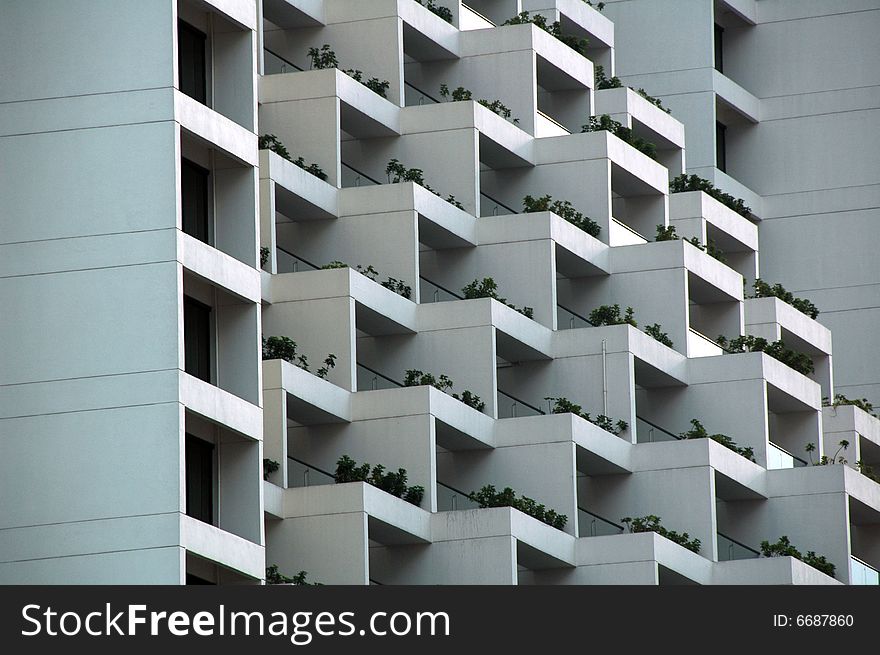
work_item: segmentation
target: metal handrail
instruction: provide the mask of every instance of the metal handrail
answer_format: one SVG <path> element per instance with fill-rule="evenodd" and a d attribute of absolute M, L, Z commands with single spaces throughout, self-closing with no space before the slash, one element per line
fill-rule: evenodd
<path fill-rule="evenodd" d="M 357 367 L 361 368 L 367 371 L 372 374 L 377 376 L 397 386 L 398 387 L 403 388 L 407 386 L 377 371 L 358 362 Z"/>
<path fill-rule="evenodd" d="M 293 67 L 300 72 L 304 72 L 303 68 L 290 61 L 272 50 L 268 48 L 264 47 L 264 51 L 268 53 Z"/>
<path fill-rule="evenodd" d="M 539 408 L 534 406 L 511 395 L 498 389 L 498 394 L 506 397 L 518 404 L 520 404 L 533 410 L 537 412 L 542 415 L 546 415 L 547 413 Z"/>
<path fill-rule="evenodd" d="M 611 216 L 611 220 L 615 223 L 621 226 L 633 234 L 637 236 L 642 239 L 649 240 L 645 236 L 640 233 L 629 226 L 621 220 Z"/>
<path fill-rule="evenodd" d="M 370 181 L 377 186 L 383 184 L 377 180 L 353 167 L 345 162 L 341 162 L 341 165 L 355 173 L 359 176 L 364 178 Z"/>
<path fill-rule="evenodd" d="M 573 311 L 566 307 L 558 303 L 557 304 L 557 308 L 561 309 L 579 319 L 594 327 L 598 327 L 594 323 L 587 318 L 578 313 Z"/>
<path fill-rule="evenodd" d="M 420 280 L 424 281 L 453 296 L 458 299 L 464 299 L 463 296 L 448 289 L 428 279 L 423 276 L 419 276 Z"/>
<path fill-rule="evenodd" d="M 331 479 L 336 483 L 336 476 L 324 470 L 309 463 L 303 461 L 288 454 L 287 458 L 300 464 L 307 468 L 304 472 L 303 486 L 306 487 L 310 486 L 308 476 L 309 470 L 313 470 Z"/>
<path fill-rule="evenodd" d="M 440 104 L 440 101 L 435 98 L 429 94 L 423 91 L 414 85 L 408 82 L 404 81 L 405 86 L 409 87 L 420 94 L 426 98 L 430 99 L 434 104 Z"/>
<path fill-rule="evenodd" d="M 313 268 L 315 270 L 321 270 L 321 267 L 291 252 L 280 246 L 276 245 L 276 249 L 292 257 L 297 260 L 302 262 Z"/>
<path fill-rule="evenodd" d="M 699 331 L 689 326 L 688 325 L 688 330 L 708 341 L 714 345 L 724 350 L 724 349 L 718 342 Z"/>
<path fill-rule="evenodd" d="M 462 2 L 462 7 L 465 8 L 494 27 L 497 27 L 496 23 L 476 10 L 472 7 L 466 3 Z"/>
<path fill-rule="evenodd" d="M 582 512 L 602 522 L 612 526 L 617 529 L 622 533 L 626 530 L 624 527 L 612 521 L 587 510 L 585 508 L 578 506 L 577 508 L 579 512 Z M 594 524 L 591 528 L 592 536 L 596 536 Z"/>
<path fill-rule="evenodd" d="M 684 438 L 671 432 L 642 417 L 637 415 L 636 418 L 644 423 L 657 430 L 672 437 L 676 440 L 682 440 Z"/>
<path fill-rule="evenodd" d="M 732 543 L 752 553 L 757 557 L 759 557 L 761 553 L 757 550 L 738 541 L 724 534 L 719 531 L 717 534 L 720 537 L 722 537 Z"/>
<path fill-rule="evenodd" d="M 554 124 L 561 129 L 570 134 L 570 130 L 560 123 L 539 109 L 538 108 L 537 113 L 545 119 Z"/>
<path fill-rule="evenodd" d="M 480 195 L 496 205 L 506 210 L 511 214 L 517 214 L 518 212 L 508 206 L 485 193 L 481 191 Z"/>
<path fill-rule="evenodd" d="M 775 448 L 785 454 L 789 456 L 794 460 L 801 463 L 802 466 L 808 466 L 808 462 L 801 458 L 788 451 L 784 448 L 780 446 L 775 442 L 768 440 L 768 443 Z"/>

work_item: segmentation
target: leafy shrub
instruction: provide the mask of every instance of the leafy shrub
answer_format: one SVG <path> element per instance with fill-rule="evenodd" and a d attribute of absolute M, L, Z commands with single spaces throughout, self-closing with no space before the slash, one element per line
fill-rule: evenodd
<path fill-rule="evenodd" d="M 615 421 L 603 414 L 598 415 L 594 420 L 591 415 L 582 411 L 582 406 L 574 403 L 564 397 L 545 397 L 544 399 L 554 403 L 550 413 L 555 414 L 572 413 L 617 436 L 628 428 L 628 422 L 621 420 Z"/>
<path fill-rule="evenodd" d="M 390 183 L 412 182 L 418 184 L 438 197 L 442 197 L 440 193 L 435 190 L 425 182 L 423 170 L 418 168 L 408 168 L 395 158 L 390 160 L 386 167 L 386 174 Z M 444 199 L 460 209 L 463 209 L 463 205 L 454 198 L 453 194 Z"/>
<path fill-rule="evenodd" d="M 384 287 L 407 299 L 411 299 L 412 292 L 412 288 L 403 281 L 389 276 L 386 280 L 379 284 Z M 374 282 L 378 282 L 379 272 L 371 265 L 364 267 L 361 265 L 356 265 L 355 270 Z M 336 260 L 328 263 L 321 267 L 322 270 L 347 268 L 351 267 L 347 263 Z"/>
<path fill-rule="evenodd" d="M 282 359 L 310 373 L 307 356 L 303 354 L 297 354 L 297 343 L 286 336 L 272 336 L 267 338 L 263 336 L 262 343 L 262 360 Z M 335 354 L 328 354 L 323 363 L 324 365 L 314 373 L 318 378 L 325 379 L 331 368 L 335 368 L 337 358 Z"/>
<path fill-rule="evenodd" d="M 270 249 L 267 247 L 260 247 L 260 266 L 263 267 L 268 263 L 270 256 Z"/>
<path fill-rule="evenodd" d="M 597 11 L 601 11 L 605 8 L 605 3 L 603 2 L 598 2 L 595 6 L 591 0 L 583 0 L 586 4 L 592 7 L 594 7 Z"/>
<path fill-rule="evenodd" d="M 429 385 L 441 391 L 445 392 L 453 387 L 454 382 L 443 373 L 437 379 L 432 373 L 426 373 L 416 369 L 410 369 L 405 372 L 404 386 L 409 387 L 414 386 Z"/>
<path fill-rule="evenodd" d="M 866 398 L 850 400 L 845 395 L 837 393 L 834 397 L 834 401 L 830 402 L 826 396 L 822 400 L 823 406 L 831 406 L 836 407 L 842 405 L 850 405 L 855 406 L 869 414 L 875 416 L 873 404 L 869 402 Z"/>
<path fill-rule="evenodd" d="M 674 225 L 666 226 L 659 224 L 656 227 L 656 234 L 655 241 L 659 242 L 662 241 L 667 241 L 676 240 L 679 238 L 676 233 L 676 229 Z"/>
<path fill-rule="evenodd" d="M 533 499 L 523 496 L 518 498 L 516 493 L 512 488 L 507 487 L 499 493 L 493 485 L 487 485 L 476 492 L 471 492 L 470 497 L 473 501 L 477 502 L 481 508 L 500 507 L 512 507 L 557 529 L 564 529 L 568 519 L 566 515 L 560 514 L 554 510 L 546 508 L 543 504 L 539 504 Z"/>
<path fill-rule="evenodd" d="M 321 180 L 326 181 L 328 176 L 321 167 L 314 163 L 309 164 L 307 165 L 303 157 L 301 156 L 291 162 Z"/>
<path fill-rule="evenodd" d="M 258 147 L 261 151 L 267 149 L 292 162 L 293 161 L 290 154 L 282 142 L 273 134 L 264 134 L 258 138 Z"/>
<path fill-rule="evenodd" d="M 657 323 L 644 327 L 644 332 L 661 343 L 671 348 L 674 344 L 672 340 L 669 338 L 668 334 L 662 331 L 662 326 Z"/>
<path fill-rule="evenodd" d="M 753 284 L 755 292 L 754 298 L 776 297 L 813 319 L 816 319 L 820 312 L 814 304 L 808 300 L 794 297 L 792 293 L 788 291 L 779 283 L 772 285 L 758 278 Z"/>
<path fill-rule="evenodd" d="M 434 0 L 414 0 L 419 4 L 426 7 L 430 11 L 436 15 L 449 23 L 453 23 L 453 15 L 451 10 L 446 7 L 436 5 Z"/>
<path fill-rule="evenodd" d="M 598 237 L 601 230 L 600 226 L 594 221 L 576 210 L 569 201 L 552 200 L 552 195 L 545 195 L 537 198 L 527 195 L 523 200 L 523 208 L 525 213 L 529 213 L 545 211 L 550 211 L 594 237 Z"/>
<path fill-rule="evenodd" d="M 495 299 L 527 317 L 528 318 L 533 318 L 533 308 L 529 307 L 518 308 L 514 305 L 507 302 L 506 298 L 500 297 L 497 292 L 497 284 L 492 277 L 488 277 L 481 280 L 475 279 L 461 290 L 465 300 L 466 299 L 490 298 Z"/>
<path fill-rule="evenodd" d="M 729 341 L 722 334 L 715 339 L 725 352 L 732 354 L 747 352 L 763 352 L 806 376 L 814 372 L 814 364 L 808 355 L 786 348 L 783 341 L 779 340 L 769 343 L 766 339 L 749 335 L 741 336 Z"/>
<path fill-rule="evenodd" d="M 637 323 L 634 318 L 633 307 L 627 307 L 625 315 L 621 316 L 620 311 L 620 307 L 617 303 L 613 305 L 603 305 L 591 311 L 589 318 L 589 322 L 596 327 L 605 326 L 627 324 L 637 328 Z"/>
<path fill-rule="evenodd" d="M 588 124 L 582 126 L 582 132 L 608 131 L 649 157 L 656 160 L 656 145 L 641 138 L 634 135 L 631 129 L 614 120 L 608 114 L 604 114 L 598 117 L 590 116 Z"/>
<path fill-rule="evenodd" d="M 717 246 L 713 240 L 709 239 L 706 245 L 702 245 L 699 239 L 696 236 L 686 240 L 687 241 L 699 249 L 705 252 L 712 257 L 723 263 L 726 263 L 726 258 L 723 251 L 719 248 Z"/>
<path fill-rule="evenodd" d="M 709 181 L 696 175 L 681 174 L 673 179 L 670 183 L 670 193 L 686 192 L 691 191 L 703 191 L 742 216 L 748 218 L 752 210 L 745 205 L 743 200 L 735 198 L 731 195 L 724 192 L 717 188 Z"/>
<path fill-rule="evenodd" d="M 661 525 L 661 518 L 655 515 L 646 515 L 648 516 L 634 518 L 630 517 L 621 518 L 621 522 L 626 525 L 630 533 L 655 532 L 695 553 L 699 553 L 701 546 L 701 541 L 696 538 L 690 541 L 688 532 L 679 534 L 675 531 L 669 530 Z"/>
<path fill-rule="evenodd" d="M 311 65 L 312 69 L 324 69 L 339 68 L 339 63 L 335 51 L 332 50 L 329 44 L 324 44 L 320 49 L 313 47 L 309 48 L 307 54 L 311 61 Z M 386 80 L 381 82 L 376 76 L 365 81 L 361 70 L 347 69 L 342 71 L 385 99 L 387 91 L 390 87 L 390 83 Z"/>
<path fill-rule="evenodd" d="M 266 574 L 265 579 L 267 585 L 290 584 L 304 586 L 322 586 L 321 583 L 307 581 L 307 572 L 301 571 L 292 578 L 281 574 L 277 565 L 272 565 L 266 568 Z"/>
<path fill-rule="evenodd" d="M 491 101 L 484 99 L 479 99 L 477 102 L 499 116 L 516 124 L 519 124 L 519 118 L 511 118 L 513 112 L 498 99 Z M 471 91 L 460 86 L 450 92 L 449 87 L 445 84 L 441 84 L 439 93 L 447 102 L 450 96 L 453 102 L 464 101 L 468 101 L 473 99 L 473 95 Z"/>
<path fill-rule="evenodd" d="M 560 22 L 556 21 L 548 25 L 546 16 L 539 14 L 530 17 L 530 12 L 524 11 L 516 16 L 504 22 L 503 25 L 532 24 L 547 32 L 580 54 L 586 56 L 589 43 L 587 39 L 581 38 L 563 33 Z"/>
<path fill-rule="evenodd" d="M 464 390 L 461 395 L 457 394 L 452 394 L 453 398 L 460 401 L 478 411 L 483 411 L 485 408 L 485 403 L 480 397 L 469 390 Z"/>
<path fill-rule="evenodd" d="M 384 465 L 377 465 L 371 468 L 368 462 L 358 466 L 356 462 L 347 455 L 343 455 L 337 462 L 334 478 L 337 483 L 357 482 L 358 481 L 367 483 L 417 506 L 421 504 L 424 494 L 424 488 L 420 486 L 407 487 L 407 471 L 400 467 L 397 472 L 386 472 Z"/>
<path fill-rule="evenodd" d="M 637 88 L 639 89 L 634 89 L 634 91 L 649 102 L 662 110 L 668 114 L 671 114 L 671 109 L 664 107 L 661 100 L 648 94 L 646 90 L 642 88 Z"/>
<path fill-rule="evenodd" d="M 761 542 L 761 552 L 764 557 L 773 557 L 790 556 L 802 561 L 807 564 L 832 577 L 835 577 L 835 565 L 827 561 L 826 556 L 819 556 L 813 551 L 808 551 L 806 555 L 802 555 L 800 551 L 792 545 L 788 537 L 783 534 L 776 543 L 772 544 L 765 540 Z"/>
<path fill-rule="evenodd" d="M 838 442 L 838 449 L 832 457 L 825 455 L 822 456 L 819 461 L 813 463 L 813 452 L 815 452 L 816 448 L 815 444 L 809 442 L 805 447 L 805 452 L 808 453 L 811 464 L 815 466 L 822 465 L 847 464 L 849 462 L 841 455 L 841 451 L 846 451 L 851 443 L 845 439 Z"/>
<path fill-rule="evenodd" d="M 699 420 L 695 419 L 691 419 L 692 429 L 679 435 L 683 439 L 695 439 L 708 438 L 724 446 L 751 461 L 755 463 L 753 447 L 745 447 L 741 448 L 737 446 L 735 441 L 728 436 L 723 434 L 709 434 Z"/>
<path fill-rule="evenodd" d="M 616 76 L 609 78 L 605 77 L 604 68 L 602 65 L 594 65 L 594 75 L 596 87 L 599 90 L 615 88 L 621 88 L 623 85 L 620 79 Z"/>
<path fill-rule="evenodd" d="M 880 476 L 874 471 L 873 467 L 866 464 L 861 461 L 857 461 L 856 466 L 860 473 L 872 480 L 876 482 L 880 483 Z"/>
<path fill-rule="evenodd" d="M 382 286 L 402 296 L 407 299 L 410 299 L 412 294 L 412 288 L 403 281 L 391 277 L 387 277 L 389 278 L 381 283 Z"/>
<path fill-rule="evenodd" d="M 373 77 L 365 81 L 361 70 L 349 69 L 342 71 L 347 74 L 355 80 L 359 82 L 383 98 L 387 98 L 386 92 L 390 87 L 390 82 L 386 80 L 381 82 L 377 77 Z"/>
<path fill-rule="evenodd" d="M 264 458 L 263 461 L 263 479 L 268 480 L 270 475 L 278 471 L 280 466 L 278 462 L 272 459 Z"/>

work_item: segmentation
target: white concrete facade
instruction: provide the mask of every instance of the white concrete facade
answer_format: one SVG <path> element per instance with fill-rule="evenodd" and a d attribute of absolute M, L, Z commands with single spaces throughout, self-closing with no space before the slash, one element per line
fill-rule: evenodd
<path fill-rule="evenodd" d="M 0 583 L 259 584 L 268 565 L 327 584 L 876 584 L 880 549 L 880 419 L 853 405 L 822 406 L 834 393 L 880 399 L 880 347 L 864 352 L 877 271 L 856 232 L 870 222 L 871 182 L 823 184 L 833 167 L 801 158 L 778 176 L 772 158 L 812 142 L 813 109 L 781 98 L 810 93 L 827 111 L 877 112 L 868 90 L 870 32 L 862 24 L 835 54 L 855 67 L 838 99 L 815 87 L 807 65 L 764 44 L 791 25 L 848 24 L 849 14 L 786 0 L 610 0 L 602 12 L 579 0 L 434 0 L 451 21 L 412 0 L 128 0 L 30 0 L 0 8 L 0 354 Z M 333 470 L 342 456 L 397 472 L 425 491 L 418 505 L 362 481 L 335 483 Z M 748 335 L 784 343 L 806 357 L 813 370 L 801 372 L 764 352 L 724 354 L 715 337 Z M 515 491 L 568 518 L 556 527 L 512 506 L 480 507 L 470 495 L 486 485 Z M 749 298 L 744 286 L 761 276 L 831 309 L 814 320 L 778 298 Z M 746 218 L 702 191 L 669 193 L 669 179 L 696 172 L 753 208 Z M 835 565 L 833 578 L 795 557 L 759 557 L 760 543 L 783 537 Z M 565 34 L 590 40 L 585 56 L 535 25 L 502 25 L 523 10 L 559 22 Z M 523 213 L 525 196 L 570 202 L 596 225 L 592 235 L 551 210 Z M 581 132 L 581 126 L 604 113 L 657 147 L 654 158 L 609 131 Z M 862 144 L 838 138 L 832 147 L 862 174 L 877 163 L 864 128 Z M 261 357 L 261 335 L 292 338 L 310 365 Z M 657 532 L 629 532 L 623 518 L 650 516 L 701 544 L 690 549 Z M 595 65 L 663 99 L 668 114 L 629 88 L 596 89 Z M 562 398 L 627 425 L 608 430 L 574 413 L 553 413 L 550 399 Z M 591 325 L 593 309 L 631 306 L 638 324 Z M 751 451 L 749 458 L 709 438 L 680 439 L 693 421 Z M 450 377 L 448 393 L 431 385 L 403 386 L 407 369 Z M 464 297 L 469 282 L 492 277 L 502 299 Z M 725 76 L 713 67 L 713 24 L 720 21 L 725 33 Z M 307 51 L 328 44 L 340 66 L 312 71 Z M 716 166 L 715 121 L 728 121 L 726 173 Z M 425 179 L 393 182 L 385 168 L 393 158 Z M 866 25 L 880 17 L 876 3 L 851 0 Z M 257 145 L 269 133 L 285 144 L 290 160 Z M 343 71 L 388 82 L 381 96 Z M 470 101 L 441 98 L 440 85 L 472 91 Z M 655 242 L 654 231 L 672 229 L 680 239 Z M 702 247 L 711 243 L 725 251 L 724 262 Z M 795 258 L 799 249 L 815 253 L 820 263 Z M 479 395 L 482 407 L 452 397 Z M 483 105 L 499 100 L 511 115 Z M 263 478 L 267 459 L 280 465 Z M 44 31 L 48 18 L 65 30 Z"/>

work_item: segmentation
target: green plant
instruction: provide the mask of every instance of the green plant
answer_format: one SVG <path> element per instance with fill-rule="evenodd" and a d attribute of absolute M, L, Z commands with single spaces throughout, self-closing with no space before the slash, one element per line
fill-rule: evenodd
<path fill-rule="evenodd" d="M 270 249 L 267 247 L 260 247 L 260 266 L 263 267 L 268 263 L 270 256 Z"/>
<path fill-rule="evenodd" d="M 656 145 L 641 138 L 635 135 L 630 128 L 624 126 L 619 122 L 612 119 L 607 113 L 600 116 L 590 116 L 588 124 L 582 125 L 582 132 L 608 131 L 652 159 L 656 159 Z"/>
<path fill-rule="evenodd" d="M 407 299 L 411 299 L 412 290 L 410 286 L 405 284 L 405 282 L 388 276 L 388 279 L 382 282 L 381 285 L 386 288 L 393 291 Z"/>
<path fill-rule="evenodd" d="M 668 334 L 662 331 L 662 326 L 656 323 L 655 324 L 649 325 L 644 328 L 644 332 L 661 343 L 671 348 L 674 344 L 672 340 L 669 338 Z"/>
<path fill-rule="evenodd" d="M 499 296 L 497 292 L 497 284 L 492 277 L 488 277 L 481 280 L 475 279 L 461 290 L 465 299 L 492 298 L 502 303 L 529 318 L 533 318 L 533 308 L 529 307 L 518 308 L 514 305 L 507 302 L 506 298 Z"/>
<path fill-rule="evenodd" d="M 516 16 L 504 22 L 503 25 L 533 24 L 550 34 L 580 54 L 586 57 L 589 44 L 587 39 L 565 34 L 562 30 L 560 22 L 556 21 L 551 24 L 547 24 L 547 18 L 539 13 L 531 17 L 529 11 L 523 11 Z"/>
<path fill-rule="evenodd" d="M 617 436 L 628 428 L 628 422 L 621 420 L 616 421 L 603 414 L 598 415 L 594 420 L 590 414 L 582 411 L 582 406 L 574 403 L 565 397 L 545 397 L 544 399 L 553 403 L 551 410 L 552 414 L 572 413 Z"/>
<path fill-rule="evenodd" d="M 323 69 L 338 68 L 338 60 L 335 51 L 332 50 L 329 44 L 324 44 L 320 49 L 313 47 L 308 49 L 307 54 L 311 61 L 311 67 L 314 69 Z"/>
<path fill-rule="evenodd" d="M 528 195 L 523 198 L 523 208 L 525 213 L 549 211 L 554 213 L 573 225 L 594 237 L 598 237 L 601 229 L 597 222 L 577 211 L 569 201 L 552 200 L 552 196 L 546 195 L 536 198 Z"/>
<path fill-rule="evenodd" d="M 390 82 L 386 80 L 382 81 L 375 77 L 373 77 L 365 81 L 361 70 L 349 69 L 342 71 L 383 98 L 387 98 L 386 92 L 390 87 Z"/>
<path fill-rule="evenodd" d="M 436 5 L 434 0 L 414 0 L 419 4 L 426 7 L 430 11 L 436 15 L 449 23 L 453 23 L 453 15 L 451 10 L 446 7 Z"/>
<path fill-rule="evenodd" d="M 460 401 L 478 411 L 483 411 L 485 408 L 485 402 L 482 401 L 480 397 L 469 390 L 464 390 L 461 395 L 457 394 L 452 394 L 453 398 Z"/>
<path fill-rule="evenodd" d="M 321 180 L 326 181 L 328 176 L 327 175 L 320 166 L 314 163 L 308 164 L 307 165 L 302 155 L 295 160 L 292 160 L 292 163 Z"/>
<path fill-rule="evenodd" d="M 598 2 L 595 6 L 591 0 L 583 0 L 586 4 L 592 7 L 594 7 L 597 11 L 601 11 L 605 8 L 605 3 L 603 2 Z"/>
<path fill-rule="evenodd" d="M 481 99 L 476 102 L 505 119 L 510 120 L 515 124 L 519 123 L 519 118 L 511 118 L 512 112 L 509 108 L 498 99 L 491 101 L 485 99 Z M 449 87 L 445 84 L 441 84 L 439 93 L 447 102 L 451 96 L 453 102 L 473 100 L 473 96 L 472 92 L 460 86 L 450 92 Z"/>
<path fill-rule="evenodd" d="M 424 486 L 407 486 L 407 471 L 401 467 L 395 472 L 386 472 L 384 465 L 377 465 L 371 468 L 369 463 L 359 465 L 347 455 L 343 455 L 337 462 L 334 478 L 337 483 L 358 482 L 365 482 L 417 506 L 421 504 L 424 494 Z"/>
<path fill-rule="evenodd" d="M 273 134 L 264 134 L 258 138 L 258 147 L 261 151 L 267 149 L 290 161 L 292 161 L 290 154 L 282 142 Z"/>
<path fill-rule="evenodd" d="M 309 368 L 307 356 L 303 354 L 297 354 L 297 343 L 286 336 L 272 336 L 267 338 L 263 336 L 262 343 L 262 360 L 282 359 L 308 372 Z M 336 354 L 329 354 L 324 361 L 324 366 L 318 369 L 315 374 L 319 378 L 324 379 L 331 369 L 335 367 Z"/>
<path fill-rule="evenodd" d="M 289 584 L 301 586 L 322 586 L 321 583 L 307 581 L 307 572 L 301 571 L 292 578 L 281 574 L 277 565 L 272 565 L 266 568 L 266 575 L 265 579 L 267 585 Z"/>
<path fill-rule="evenodd" d="M 278 462 L 274 460 L 267 458 L 263 458 L 263 479 L 268 480 L 270 475 L 278 471 L 280 466 Z"/>
<path fill-rule="evenodd" d="M 748 352 L 763 352 L 787 365 L 793 369 L 805 375 L 813 373 L 815 369 L 813 362 L 808 355 L 786 348 L 782 340 L 770 342 L 763 338 L 750 335 L 741 336 L 729 341 L 725 336 L 720 335 L 715 339 L 725 352 L 732 354 Z"/>
<path fill-rule="evenodd" d="M 775 297 L 790 305 L 811 318 L 816 319 L 820 312 L 812 302 L 806 299 L 796 298 L 792 293 L 788 291 L 779 283 L 772 285 L 758 278 L 753 284 L 755 292 L 754 298 L 758 298 Z"/>
<path fill-rule="evenodd" d="M 627 324 L 637 328 L 637 323 L 634 318 L 634 312 L 632 307 L 627 307 L 625 315 L 621 316 L 620 311 L 620 307 L 617 303 L 613 305 L 603 305 L 591 311 L 589 318 L 589 322 L 596 327 L 605 326 Z"/>
<path fill-rule="evenodd" d="M 412 288 L 403 281 L 389 276 L 386 280 L 379 284 L 384 287 L 407 299 L 411 299 L 412 292 Z M 376 283 L 379 275 L 378 271 L 371 265 L 364 267 L 361 265 L 356 265 L 355 270 Z M 321 270 L 332 269 L 350 268 L 349 264 L 337 260 L 321 266 Z"/>
<path fill-rule="evenodd" d="M 676 229 L 674 225 L 666 226 L 659 224 L 656 227 L 656 233 L 655 242 L 676 240 L 679 238 L 676 233 Z"/>
<path fill-rule="evenodd" d="M 813 551 L 809 551 L 804 555 L 795 547 L 791 543 L 788 537 L 783 534 L 775 544 L 770 544 L 769 541 L 762 541 L 760 546 L 763 557 L 772 557 L 791 556 L 803 562 L 832 577 L 835 577 L 835 565 L 827 561 L 826 556 L 819 556 Z"/>
<path fill-rule="evenodd" d="M 445 392 L 453 387 L 454 382 L 443 373 L 437 378 L 431 373 L 426 373 L 417 369 L 410 369 L 405 372 L 404 386 L 408 387 L 413 386 L 429 385 L 441 391 Z"/>
<path fill-rule="evenodd" d="M 642 88 L 634 89 L 634 91 L 650 103 L 654 105 L 662 110 L 668 114 L 671 114 L 671 110 L 663 106 L 661 99 L 652 96 L 648 94 L 646 90 Z"/>
<path fill-rule="evenodd" d="M 846 406 L 850 405 L 858 408 L 873 416 L 875 416 L 873 404 L 869 402 L 866 398 L 849 400 L 845 395 L 839 393 L 834 395 L 834 401 L 831 403 L 827 397 L 823 397 L 822 402 L 823 406 L 831 406 L 836 407 L 842 405 Z"/>
<path fill-rule="evenodd" d="M 512 507 L 557 529 L 563 530 L 568 520 L 567 515 L 559 514 L 554 510 L 548 509 L 542 504 L 538 504 L 534 499 L 524 496 L 517 498 L 517 494 L 511 487 L 506 487 L 499 493 L 493 485 L 486 485 L 477 492 L 471 492 L 469 498 L 478 503 L 481 508 L 500 507 Z"/>
<path fill-rule="evenodd" d="M 726 259 L 723 251 L 719 248 L 717 246 L 713 240 L 709 239 L 704 247 L 698 238 L 695 236 L 685 240 L 719 261 L 726 264 Z"/>
<path fill-rule="evenodd" d="M 321 266 L 321 270 L 339 269 L 346 268 L 350 267 L 346 263 L 336 260 L 333 261 L 328 263 Z"/>
<path fill-rule="evenodd" d="M 671 530 L 669 530 L 661 525 L 661 518 L 655 515 L 646 515 L 648 516 L 634 518 L 630 517 L 621 518 L 621 522 L 626 525 L 630 533 L 654 532 L 688 549 L 695 553 L 699 553 L 701 546 L 701 541 L 696 538 L 690 541 L 688 532 L 681 533 Z"/>
<path fill-rule="evenodd" d="M 711 439 L 753 462 L 755 461 L 753 448 L 749 447 L 739 448 L 735 441 L 728 436 L 723 434 L 709 434 L 699 420 L 695 419 L 691 419 L 692 429 L 679 435 L 683 439 L 699 439 L 704 438 Z"/>
<path fill-rule="evenodd" d="M 805 451 L 809 456 L 810 462 L 812 466 L 824 465 L 845 464 L 849 463 L 840 453 L 847 450 L 850 444 L 849 441 L 844 439 L 838 442 L 838 448 L 834 455 L 831 457 L 824 455 L 816 462 L 813 461 L 813 453 L 816 449 L 815 443 L 808 443 L 805 447 Z"/>
<path fill-rule="evenodd" d="M 594 75 L 596 87 L 599 90 L 615 88 L 621 88 L 623 85 L 620 79 L 616 75 L 608 79 L 605 75 L 604 68 L 602 65 L 594 65 Z"/>
<path fill-rule="evenodd" d="M 751 209 L 745 205 L 743 200 L 735 198 L 731 195 L 724 192 L 717 188 L 708 181 L 696 175 L 681 174 L 673 179 L 670 183 L 670 193 L 674 193 L 694 191 L 702 191 L 706 193 L 746 218 L 750 217 Z"/>
<path fill-rule="evenodd" d="M 418 168 L 408 168 L 399 161 L 398 159 L 394 158 L 387 164 L 385 172 L 390 183 L 395 183 L 412 182 L 418 184 L 438 197 L 442 197 L 441 194 L 428 185 L 424 178 L 423 170 Z M 462 204 L 456 200 L 453 194 L 444 199 L 460 209 L 463 209 Z"/>
<path fill-rule="evenodd" d="M 856 462 L 856 466 L 860 473 L 872 480 L 876 482 L 880 483 L 880 479 L 872 467 L 866 464 L 859 460 Z"/>

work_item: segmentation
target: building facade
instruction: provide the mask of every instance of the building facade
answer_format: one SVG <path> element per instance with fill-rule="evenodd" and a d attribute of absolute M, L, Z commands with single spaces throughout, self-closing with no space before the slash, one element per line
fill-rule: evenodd
<path fill-rule="evenodd" d="M 869 400 L 880 400 L 879 272 L 869 246 L 878 231 L 878 2 L 821 3 L 786 0 L 295 0 L 13 0 L 0 6 L 0 498 L 0 583 L 260 584 L 268 569 L 328 584 L 877 584 L 880 565 L 880 425 Z"/>

